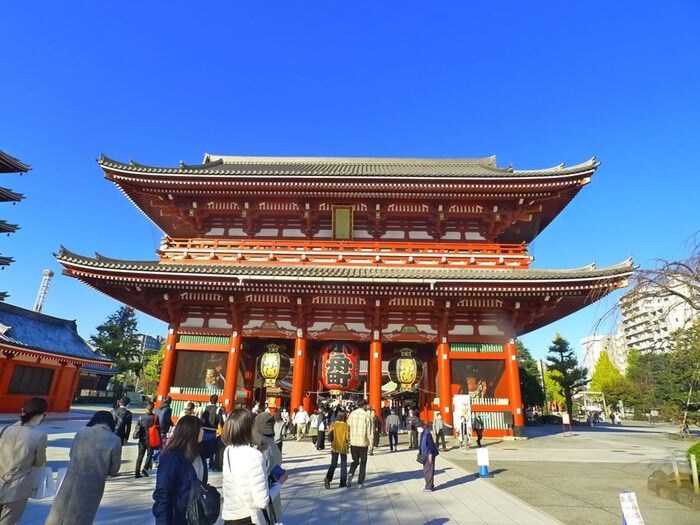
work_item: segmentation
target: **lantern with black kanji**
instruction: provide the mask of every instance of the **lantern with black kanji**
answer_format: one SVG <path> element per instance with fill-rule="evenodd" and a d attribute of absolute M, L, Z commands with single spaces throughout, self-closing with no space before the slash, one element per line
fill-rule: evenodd
<path fill-rule="evenodd" d="M 359 349 L 353 344 L 346 342 L 332 342 L 323 346 L 321 350 L 322 356 L 322 381 L 325 387 L 329 389 L 331 393 L 336 394 L 343 391 L 354 390 L 359 385 Z"/>
<path fill-rule="evenodd" d="M 259 362 L 259 372 L 264 381 L 264 386 L 271 388 L 278 386 L 278 380 L 284 379 L 287 375 L 290 369 L 290 359 L 285 353 L 281 352 L 281 347 L 276 344 L 272 343 L 267 345 L 266 352 L 261 355 Z"/>
<path fill-rule="evenodd" d="M 416 358 L 414 350 L 410 348 L 403 348 L 398 351 L 398 355 L 391 360 L 388 365 L 388 369 L 389 375 L 392 381 L 399 385 L 399 392 L 410 392 L 414 391 L 422 379 L 423 371 L 422 362 Z"/>

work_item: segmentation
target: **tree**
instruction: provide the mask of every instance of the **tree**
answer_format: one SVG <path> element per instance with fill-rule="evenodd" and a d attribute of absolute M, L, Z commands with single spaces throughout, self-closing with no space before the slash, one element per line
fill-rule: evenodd
<path fill-rule="evenodd" d="M 532 357 L 529 351 L 520 340 L 516 340 L 516 345 L 519 364 L 519 370 L 522 401 L 525 407 L 534 406 L 544 406 L 545 398 L 541 383 L 540 373 L 537 365 L 537 361 Z"/>
<path fill-rule="evenodd" d="M 545 370 L 544 375 L 544 381 L 546 393 L 546 401 L 549 403 L 553 403 L 563 405 L 566 403 L 560 383 L 554 379 L 554 376 L 560 375 L 558 371 L 552 370 Z"/>
<path fill-rule="evenodd" d="M 572 417 L 573 405 L 573 396 L 588 383 L 586 378 L 587 372 L 586 368 L 578 366 L 578 362 L 568 342 L 559 334 L 557 334 L 548 350 L 549 354 L 547 357 L 549 368 L 553 371 L 559 372 L 551 375 L 552 379 L 560 385 L 564 396 L 567 411 Z"/>
<path fill-rule="evenodd" d="M 91 336 L 90 341 L 103 355 L 113 358 L 120 372 L 120 379 L 124 380 L 130 371 L 138 373 L 141 366 L 140 359 L 140 339 L 137 333 L 137 322 L 134 310 L 124 305 L 116 312 L 109 316 L 105 323 L 97 327 L 97 334 Z"/>
<path fill-rule="evenodd" d="M 164 346 L 160 351 L 154 353 L 147 358 L 140 375 L 140 387 L 141 391 L 146 393 L 155 394 L 160 380 L 160 376 L 164 357 Z"/>
<path fill-rule="evenodd" d="M 621 400 L 626 406 L 633 397 L 633 386 L 629 380 L 614 366 L 607 353 L 603 352 L 600 356 L 592 374 L 589 386 L 591 390 L 601 392 L 605 395 L 608 405 L 616 405 Z"/>

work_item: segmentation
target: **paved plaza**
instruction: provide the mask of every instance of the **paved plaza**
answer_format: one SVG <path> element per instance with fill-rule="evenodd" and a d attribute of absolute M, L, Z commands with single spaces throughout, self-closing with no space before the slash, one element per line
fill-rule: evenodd
<path fill-rule="evenodd" d="M 316 451 L 308 439 L 302 442 L 286 441 L 284 445 L 284 466 L 289 472 L 289 479 L 283 489 L 283 522 L 288 525 L 307 524 L 380 524 L 387 523 L 440 525 L 445 524 L 554 524 L 560 522 L 515 498 L 492 483 L 474 476 L 475 462 L 464 470 L 439 457 L 436 472 L 436 490 L 432 493 L 422 493 L 422 470 L 415 460 L 415 451 L 404 450 L 391 454 L 385 446 L 368 458 L 366 488 L 336 488 L 340 471 L 336 471 L 335 487 L 327 491 L 322 484 L 330 457 L 329 451 Z M 95 523 L 115 524 L 152 523 L 151 496 L 156 477 L 133 479 L 133 468 L 137 446 L 131 442 L 123 451 L 124 461 L 120 476 L 109 480 Z M 50 433 L 48 454 L 50 466 L 55 470 L 67 464 L 69 450 L 75 431 L 86 423 L 90 411 L 74 411 L 69 415 L 54 415 L 43 424 Z M 44 524 L 51 502 L 31 500 L 22 522 L 26 525 Z M 212 484 L 221 487 L 221 474 L 213 473 L 211 477 Z M 8 416 L 0 416 L 0 423 L 7 423 Z"/>

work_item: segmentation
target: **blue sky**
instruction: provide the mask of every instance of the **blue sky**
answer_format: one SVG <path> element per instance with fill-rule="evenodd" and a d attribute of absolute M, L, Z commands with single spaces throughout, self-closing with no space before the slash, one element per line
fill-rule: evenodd
<path fill-rule="evenodd" d="M 10 292 L 10 303 L 32 308 L 44 267 L 57 271 L 43 310 L 48 314 L 77 320 L 81 334 L 87 338 L 120 304 L 63 275 L 52 255 L 62 245 L 80 253 L 139 260 L 153 259 L 162 234 L 104 178 L 94 159 L 102 152 L 114 159 L 158 165 L 200 162 L 205 154 L 396 156 L 497 156 L 499 164 L 527 169 L 578 163 L 595 155 L 603 164 L 590 183 L 530 247 L 538 268 L 572 268 L 596 261 L 600 266 L 617 263 L 632 255 L 638 264 L 650 265 L 655 257 L 680 258 L 686 255 L 684 241 L 698 229 L 696 152 L 700 143 L 700 39 L 700 4 L 693 1 L 635 2 L 426 2 L 357 0 L 352 2 L 4 2 L 0 35 L 0 148 L 34 167 L 28 175 L 3 175 L 0 185 L 25 194 L 26 201 L 0 207 L 0 217 L 22 228 L 0 242 L 0 254 L 14 256 L 16 263 L 0 272 L 0 289 Z M 557 331 L 576 346 L 615 300 L 610 298 L 523 338 L 535 356 L 542 356 Z M 139 328 L 150 333 L 165 333 L 164 324 L 141 314 Z"/>

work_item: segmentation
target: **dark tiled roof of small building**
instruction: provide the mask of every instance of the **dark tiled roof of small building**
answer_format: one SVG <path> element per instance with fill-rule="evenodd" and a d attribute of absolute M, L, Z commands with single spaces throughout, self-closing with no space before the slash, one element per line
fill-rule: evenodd
<path fill-rule="evenodd" d="M 17 159 L 4 152 L 0 149 L 0 173 L 13 173 L 26 172 L 30 170 L 31 168 Z"/>
<path fill-rule="evenodd" d="M 593 172 L 599 165 L 595 158 L 580 164 L 567 167 L 563 164 L 549 168 L 532 170 L 516 170 L 511 166 L 498 168 L 495 156 L 476 158 L 386 158 L 340 157 L 276 157 L 254 156 L 226 156 L 206 154 L 203 164 L 189 165 L 182 163 L 174 168 L 149 166 L 134 162 L 124 163 L 109 158 L 103 155 L 98 158 L 98 163 L 105 169 L 111 168 L 124 172 L 141 173 L 155 175 L 178 175 L 262 177 L 271 176 L 310 177 L 373 177 L 381 178 L 422 177 L 434 177 L 475 179 L 486 178 L 505 178 L 510 179 L 571 176 Z"/>
<path fill-rule="evenodd" d="M 46 315 L 5 303 L 0 303 L 0 344 L 29 349 L 52 355 L 59 359 L 63 357 L 109 364 L 112 360 L 95 352 L 78 334 L 76 322 Z"/>
<path fill-rule="evenodd" d="M 346 264 L 318 265 L 246 264 L 223 263 L 205 264 L 189 263 L 185 264 L 163 263 L 156 261 L 129 261 L 109 258 L 96 254 L 95 258 L 85 257 L 71 252 L 62 247 L 56 256 L 59 262 L 118 271 L 155 273 L 162 274 L 184 274 L 215 277 L 220 276 L 243 277 L 251 278 L 260 277 L 302 278 L 352 280 L 370 280 L 389 279 L 457 281 L 527 281 L 574 280 L 581 279 L 588 280 L 619 276 L 632 273 L 634 266 L 631 258 L 615 265 L 599 269 L 593 264 L 581 268 L 560 270 L 525 269 L 490 269 L 438 267 L 426 268 L 415 265 L 399 267 L 391 266 L 357 266 Z"/>

